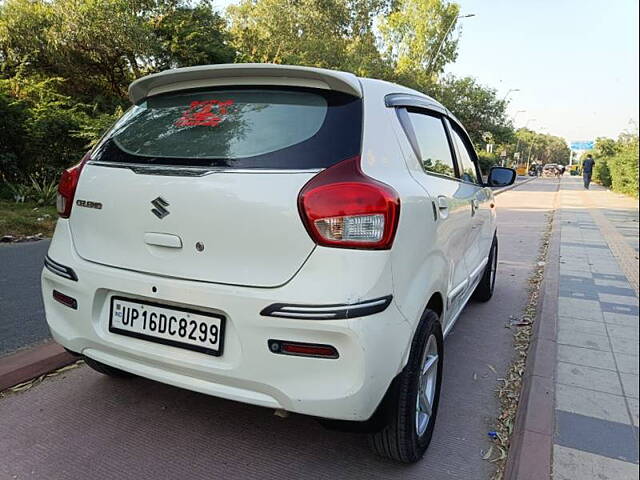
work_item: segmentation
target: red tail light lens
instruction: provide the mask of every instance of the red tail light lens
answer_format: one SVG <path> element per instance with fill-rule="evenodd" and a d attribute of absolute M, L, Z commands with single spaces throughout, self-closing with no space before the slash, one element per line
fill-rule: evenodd
<path fill-rule="evenodd" d="M 312 178 L 301 190 L 298 200 L 299 210 L 303 221 L 311 237 L 320 245 L 347 248 L 374 249 L 388 249 L 392 245 L 399 217 L 400 201 L 397 193 L 389 186 L 365 175 L 360 168 L 360 157 L 354 157 L 331 167 Z"/>
<path fill-rule="evenodd" d="M 59 183 L 56 204 L 57 210 L 61 218 L 69 218 L 73 203 L 75 192 L 77 187 L 81 172 L 88 158 L 88 154 L 87 153 L 79 163 L 63 171 Z"/>

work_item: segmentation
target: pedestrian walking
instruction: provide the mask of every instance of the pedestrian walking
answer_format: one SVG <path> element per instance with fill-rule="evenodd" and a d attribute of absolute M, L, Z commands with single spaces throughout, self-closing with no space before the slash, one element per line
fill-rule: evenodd
<path fill-rule="evenodd" d="M 583 169 L 583 174 L 584 188 L 589 189 L 590 182 L 592 177 L 593 169 L 595 162 L 591 154 L 588 154 L 582 165 Z"/>

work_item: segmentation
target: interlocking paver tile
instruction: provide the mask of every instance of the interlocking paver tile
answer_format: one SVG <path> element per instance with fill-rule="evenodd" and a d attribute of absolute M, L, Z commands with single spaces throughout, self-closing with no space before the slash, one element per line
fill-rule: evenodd
<path fill-rule="evenodd" d="M 589 334 L 607 336 L 607 330 L 603 322 L 597 322 L 564 317 L 558 317 L 558 325 L 559 331 L 567 330 L 569 335 L 572 332 L 580 332 Z"/>
<path fill-rule="evenodd" d="M 585 300 L 560 297 L 558 300 L 558 315 L 561 316 L 579 319 L 597 321 L 602 321 L 603 317 L 600 308 L 600 302 L 592 300 Z"/>
<path fill-rule="evenodd" d="M 572 265 L 567 263 L 560 263 L 560 276 L 570 276 L 588 278 L 593 278 L 592 273 L 588 270 L 581 269 L 577 268 L 572 268 Z"/>
<path fill-rule="evenodd" d="M 604 292 L 598 293 L 600 301 L 608 303 L 629 306 L 638 306 L 638 298 L 633 294 L 633 290 L 629 289 L 630 295 L 620 295 L 612 294 Z"/>
<path fill-rule="evenodd" d="M 602 456 L 634 463 L 638 463 L 638 451 L 635 445 L 635 431 L 627 414 L 625 423 L 615 422 L 594 417 L 556 409 L 555 439 L 557 444 Z"/>
<path fill-rule="evenodd" d="M 614 352 L 627 354 L 637 356 L 639 355 L 638 339 L 634 338 L 612 336 L 610 339 L 612 345 L 612 349 Z"/>
<path fill-rule="evenodd" d="M 625 423 L 630 423 L 630 419 L 627 411 L 624 397 L 602 392 L 597 392 L 567 385 L 559 384 L 556 389 L 556 405 L 558 409 L 614 422 Z"/>
<path fill-rule="evenodd" d="M 627 282 L 628 284 L 628 279 L 622 273 L 616 274 L 610 274 L 592 273 L 592 277 L 597 280 L 612 280 L 616 281 Z"/>
<path fill-rule="evenodd" d="M 616 303 L 605 302 L 601 301 L 600 306 L 603 312 L 620 313 L 628 315 L 632 315 L 637 317 L 639 312 L 637 305 L 628 305 Z"/>
<path fill-rule="evenodd" d="M 625 373 L 621 373 L 620 376 L 622 383 L 624 395 L 628 397 L 635 398 L 639 398 L 639 376 L 637 375 Z"/>
<path fill-rule="evenodd" d="M 588 480 L 592 479 L 603 480 L 638 480 L 638 466 L 635 464 L 605 457 L 578 450 L 555 445 L 554 448 L 554 463 L 553 480 Z"/>
<path fill-rule="evenodd" d="M 639 374 L 639 357 L 634 355 L 629 355 L 621 353 L 614 353 L 616 363 L 619 371 L 625 373 L 629 373 L 637 375 Z"/>
<path fill-rule="evenodd" d="M 559 331 L 557 337 L 557 343 L 560 344 L 569 345 L 603 351 L 611 351 L 608 337 L 600 335 L 594 335 L 581 332 L 577 332 Z M 624 353 L 632 353 L 630 352 L 621 352 Z"/>
<path fill-rule="evenodd" d="M 614 354 L 610 352 L 566 345 L 558 345 L 557 350 L 557 355 L 558 361 L 612 370 L 616 371 L 616 364 L 614 360 Z"/>
<path fill-rule="evenodd" d="M 558 362 L 557 379 L 558 383 L 580 387 L 587 389 L 620 395 L 624 394 L 623 393 L 617 373 L 613 371 L 584 366 L 575 365 L 562 362 Z"/>
<path fill-rule="evenodd" d="M 607 330 L 610 336 L 614 337 L 639 338 L 639 332 L 637 326 L 628 326 L 612 324 L 605 324 Z"/>
<path fill-rule="evenodd" d="M 640 321 L 637 316 L 618 313 L 610 312 L 603 312 L 603 315 L 605 323 L 610 323 L 614 324 L 630 326 L 634 326 L 638 327 Z"/>
<path fill-rule="evenodd" d="M 594 281 L 595 285 L 600 286 L 608 286 L 620 288 L 625 289 L 629 289 L 629 285 L 627 280 L 616 280 L 598 279 L 594 279 Z"/>

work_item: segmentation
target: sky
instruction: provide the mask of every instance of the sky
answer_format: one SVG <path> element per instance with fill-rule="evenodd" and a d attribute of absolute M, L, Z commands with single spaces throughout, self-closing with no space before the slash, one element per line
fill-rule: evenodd
<path fill-rule="evenodd" d="M 483 84 L 497 89 L 502 97 L 511 89 L 521 90 L 509 94 L 509 113 L 519 128 L 530 119 L 529 128 L 564 137 L 567 141 L 593 140 L 600 135 L 615 138 L 623 131 L 636 129 L 629 120 L 638 121 L 638 0 L 510 0 L 459 0 L 461 15 L 476 14 L 470 18 L 460 19 L 461 27 L 458 59 L 445 70 L 459 76 L 473 75 Z"/>
<path fill-rule="evenodd" d="M 457 60 L 446 68 L 446 72 L 461 76 L 474 76 L 485 86 L 495 88 L 502 98 L 512 89 L 520 90 L 509 94 L 509 114 L 518 128 L 527 125 L 532 129 L 563 137 L 569 142 L 594 140 L 600 136 L 615 138 L 622 132 L 637 129 L 639 96 L 638 91 L 638 0 L 456 0 L 461 7 L 461 15 L 475 13 L 474 17 L 462 19 L 457 32 L 460 36 Z M 235 0 L 216 0 L 216 7 L 224 8 Z"/>

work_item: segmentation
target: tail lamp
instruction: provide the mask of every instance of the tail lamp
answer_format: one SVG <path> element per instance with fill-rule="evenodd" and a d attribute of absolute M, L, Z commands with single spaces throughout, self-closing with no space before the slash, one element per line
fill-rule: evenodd
<path fill-rule="evenodd" d="M 61 218 L 69 218 L 71 211 L 76 190 L 82 170 L 89 157 L 89 153 L 87 153 L 79 163 L 63 171 L 59 182 L 56 202 L 57 212 Z"/>
<path fill-rule="evenodd" d="M 299 211 L 308 233 L 317 244 L 331 247 L 365 249 L 389 249 L 392 245 L 399 217 L 400 201 L 397 192 L 389 186 L 365 175 L 360 168 L 360 157 L 354 157 L 343 161 L 325 170 L 311 179 L 302 189 L 298 198 Z"/>

